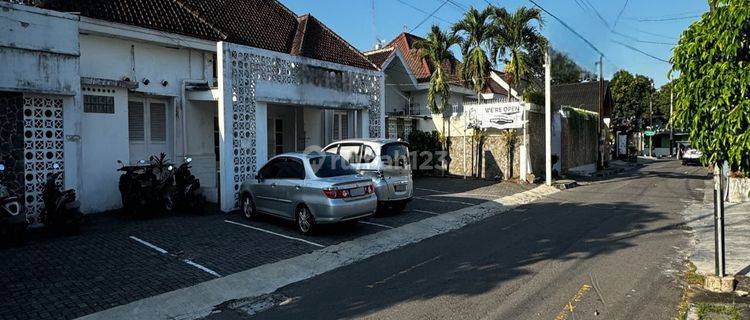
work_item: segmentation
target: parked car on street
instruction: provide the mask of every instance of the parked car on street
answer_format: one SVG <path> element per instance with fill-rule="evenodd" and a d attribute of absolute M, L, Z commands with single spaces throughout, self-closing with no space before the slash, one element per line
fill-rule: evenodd
<path fill-rule="evenodd" d="M 271 215 L 285 219 L 295 221 L 298 231 L 304 234 L 312 233 L 317 225 L 344 222 L 354 222 L 374 214 L 377 204 L 373 182 L 367 177 L 361 175 L 343 158 L 335 154 L 315 153 L 306 154 L 298 153 L 286 153 L 271 158 L 258 172 L 255 179 L 243 182 L 240 191 L 240 204 L 242 213 L 245 218 L 251 219 L 259 213 Z"/>
<path fill-rule="evenodd" d="M 399 140 L 387 139 L 350 139 L 332 143 L 325 147 L 322 151 L 343 156 L 357 171 L 373 180 L 380 210 L 389 208 L 398 212 L 402 211 L 413 196 L 413 184 L 408 143 Z"/>
<path fill-rule="evenodd" d="M 11 194 L 6 186 L 0 184 L 0 247 L 8 245 L 19 245 L 23 243 L 26 230 L 28 223 L 25 211 L 19 199 L 16 195 Z M 5 164 L 0 161 L 0 175 L 4 174 L 5 168 Z"/>
<path fill-rule="evenodd" d="M 685 165 L 693 164 L 700 165 L 701 163 L 700 159 L 702 156 L 702 154 L 699 150 L 688 147 L 688 149 L 687 147 L 682 155 L 682 164 Z"/>

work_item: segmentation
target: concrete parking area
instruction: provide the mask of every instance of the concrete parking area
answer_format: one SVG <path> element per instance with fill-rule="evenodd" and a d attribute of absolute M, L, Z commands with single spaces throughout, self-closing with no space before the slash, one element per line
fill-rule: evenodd
<path fill-rule="evenodd" d="M 202 215 L 176 212 L 148 219 L 136 219 L 125 217 L 116 212 L 92 216 L 79 236 L 65 236 L 49 234 L 43 230 L 33 230 L 24 247 L 0 249 L 0 297 L 1 319 L 70 319 L 256 267 L 290 258 L 353 239 L 411 223 L 433 216 L 450 212 L 528 190 L 535 186 L 501 182 L 432 177 L 415 179 L 415 197 L 403 213 L 384 212 L 353 226 L 329 226 L 310 236 L 299 235 L 290 222 L 268 217 L 246 220 L 236 213 L 226 214 L 209 209 Z"/>

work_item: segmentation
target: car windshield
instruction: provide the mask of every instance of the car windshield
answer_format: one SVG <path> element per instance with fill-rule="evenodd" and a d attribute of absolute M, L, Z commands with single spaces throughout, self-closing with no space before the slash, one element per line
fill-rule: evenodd
<path fill-rule="evenodd" d="M 322 178 L 333 177 L 357 174 L 356 170 L 352 168 L 350 164 L 343 158 L 337 155 L 328 154 L 323 156 L 312 158 L 309 160 L 312 170 L 316 176 Z"/>

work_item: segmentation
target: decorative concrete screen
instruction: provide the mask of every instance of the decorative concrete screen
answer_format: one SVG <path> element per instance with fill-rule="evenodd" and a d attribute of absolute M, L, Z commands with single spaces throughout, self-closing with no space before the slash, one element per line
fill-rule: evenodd
<path fill-rule="evenodd" d="M 64 146 L 63 117 L 63 100 L 59 98 L 40 96 L 25 96 L 23 110 L 24 128 L 24 154 L 25 176 L 25 204 L 27 211 L 27 216 L 30 221 L 38 222 L 39 215 L 44 206 L 42 199 L 42 191 L 48 175 L 64 170 L 63 162 L 64 158 L 63 150 Z M 58 183 L 62 181 L 64 175 L 60 175 Z"/>
<path fill-rule="evenodd" d="M 265 137 L 265 133 L 259 135 L 256 128 L 265 121 L 265 110 L 261 113 L 258 109 L 259 103 L 275 103 L 337 109 L 366 110 L 369 127 L 368 133 L 370 137 L 384 137 L 383 91 L 384 81 L 382 72 L 357 68 L 224 42 L 219 42 L 218 46 L 219 58 L 219 87 L 221 96 L 219 100 L 219 115 L 221 139 L 221 209 L 227 211 L 237 208 L 239 203 L 239 190 L 242 182 L 253 178 L 259 163 L 257 156 L 260 148 L 266 149 L 266 143 L 255 140 Z"/>

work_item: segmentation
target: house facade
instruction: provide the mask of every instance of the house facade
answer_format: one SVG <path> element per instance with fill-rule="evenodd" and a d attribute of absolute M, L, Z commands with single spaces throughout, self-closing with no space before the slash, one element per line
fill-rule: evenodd
<path fill-rule="evenodd" d="M 179 165 L 186 156 L 193 159 L 193 173 L 200 179 L 206 195 L 226 212 L 237 207 L 238 185 L 250 178 L 267 159 L 277 153 L 315 149 L 331 141 L 352 137 L 381 137 L 385 135 L 384 75 L 366 57 L 311 15 L 298 16 L 276 1 L 223 1 L 221 6 L 210 0 L 168 1 L 125 0 L 101 1 L 38 1 L 34 7 L 0 2 L 0 61 L 10 69 L 0 76 L 0 108 L 4 115 L 0 159 L 9 169 L 1 179 L 15 194 L 23 195 L 31 219 L 35 219 L 41 207 L 41 184 L 49 173 L 62 170 L 65 187 L 76 189 L 85 213 L 120 208 L 118 161 L 131 164 L 162 152 Z"/>

